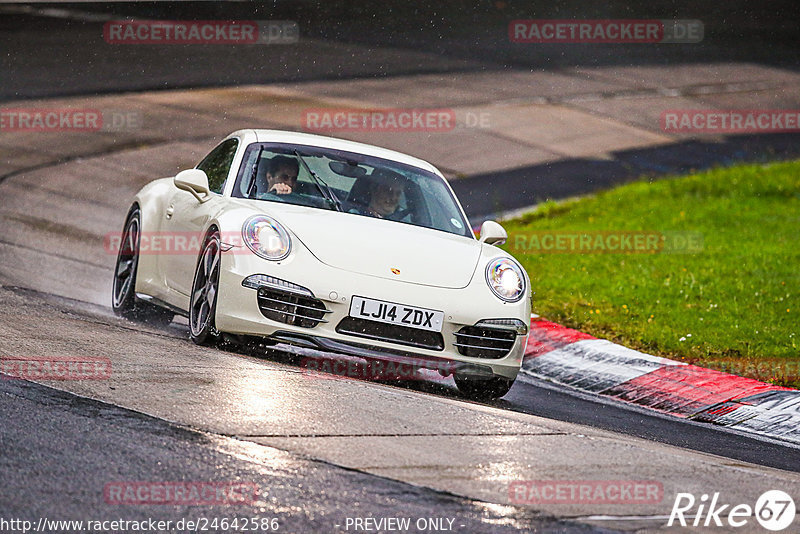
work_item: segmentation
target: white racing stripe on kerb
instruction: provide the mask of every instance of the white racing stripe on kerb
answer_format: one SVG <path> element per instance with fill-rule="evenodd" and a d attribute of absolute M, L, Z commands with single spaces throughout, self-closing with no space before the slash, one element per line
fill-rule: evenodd
<path fill-rule="evenodd" d="M 639 352 L 613 343 L 607 340 L 593 339 L 582 340 L 527 360 L 523 364 L 523 371 L 538 377 L 555 381 L 590 392 L 599 392 L 608 388 L 633 379 L 668 365 L 686 365 L 682 363 Z"/>
<path fill-rule="evenodd" d="M 755 405 L 746 407 L 747 411 L 755 415 L 743 421 L 730 425 L 734 428 L 750 431 L 791 441 L 800 444 L 800 391 L 779 391 L 769 396 L 766 400 Z"/>

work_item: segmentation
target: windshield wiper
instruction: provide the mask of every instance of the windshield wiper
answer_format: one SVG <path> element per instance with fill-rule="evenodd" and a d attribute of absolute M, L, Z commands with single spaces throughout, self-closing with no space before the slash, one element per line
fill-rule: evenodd
<path fill-rule="evenodd" d="M 263 144 L 260 148 L 252 169 L 250 178 L 250 182 L 248 186 L 247 194 L 246 198 L 251 199 L 253 194 L 257 194 L 256 179 L 257 174 L 262 154 L 264 149 Z"/>
<path fill-rule="evenodd" d="M 294 153 L 304 168 L 314 180 L 315 184 L 324 198 L 338 211 L 342 211 L 341 201 L 335 195 L 331 187 L 314 173 L 310 168 L 304 159 L 298 151 L 294 149 Z"/>

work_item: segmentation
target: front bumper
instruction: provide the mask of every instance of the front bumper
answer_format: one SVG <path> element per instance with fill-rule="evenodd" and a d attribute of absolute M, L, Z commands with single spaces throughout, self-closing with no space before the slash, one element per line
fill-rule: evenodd
<path fill-rule="evenodd" d="M 264 260 L 237 247 L 222 255 L 219 291 L 216 314 L 216 326 L 219 331 L 232 334 L 268 337 L 275 340 L 358 357 L 400 361 L 413 361 L 415 365 L 437 370 L 449 369 L 453 372 L 480 377 L 501 376 L 511 379 L 515 378 L 520 368 L 528 335 L 516 335 L 509 353 L 497 358 L 478 358 L 462 355 L 456 346 L 456 332 L 483 319 L 521 319 L 526 325 L 530 319 L 530 300 L 525 298 L 515 303 L 502 302 L 493 295 L 481 276 L 474 276 L 468 287 L 457 289 L 431 287 L 394 280 L 345 271 L 323 264 L 306 249 L 299 245 L 286 260 L 275 262 Z M 356 336 L 337 331 L 337 325 L 348 316 L 353 295 L 442 311 L 445 315 L 441 332 L 443 340 L 442 351 Z M 309 327 L 291 325 L 265 317 L 258 305 L 258 291 L 242 285 L 243 280 L 252 274 L 264 274 L 307 288 L 330 311 L 324 315 L 325 321 Z"/>

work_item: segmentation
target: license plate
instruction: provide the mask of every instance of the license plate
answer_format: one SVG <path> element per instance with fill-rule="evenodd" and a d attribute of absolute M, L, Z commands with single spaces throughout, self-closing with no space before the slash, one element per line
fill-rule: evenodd
<path fill-rule="evenodd" d="M 351 301 L 350 316 L 374 321 L 440 332 L 442 328 L 444 312 L 388 302 L 354 296 Z"/>

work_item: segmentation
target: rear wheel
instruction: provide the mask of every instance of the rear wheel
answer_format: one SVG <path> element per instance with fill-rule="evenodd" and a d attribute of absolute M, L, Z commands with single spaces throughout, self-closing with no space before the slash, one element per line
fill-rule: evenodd
<path fill-rule="evenodd" d="M 215 325 L 215 314 L 219 285 L 221 252 L 220 247 L 220 233 L 215 230 L 207 236 L 198 263 L 192 287 L 190 306 L 190 336 L 193 342 L 200 345 L 209 345 L 215 343 L 220 337 Z"/>
<path fill-rule="evenodd" d="M 460 376 L 456 374 L 454 377 L 455 382 L 461 394 L 470 399 L 480 401 L 489 401 L 497 399 L 507 394 L 515 380 L 499 376 L 495 376 L 491 378 L 484 378 Z"/>
<path fill-rule="evenodd" d="M 140 321 L 157 326 L 165 327 L 172 321 L 174 314 L 168 310 L 136 299 L 135 291 L 136 277 L 138 269 L 139 251 L 141 231 L 141 216 L 139 208 L 133 208 L 129 214 L 125 224 L 116 263 L 112 291 L 112 308 L 116 315 L 132 320 Z"/>

